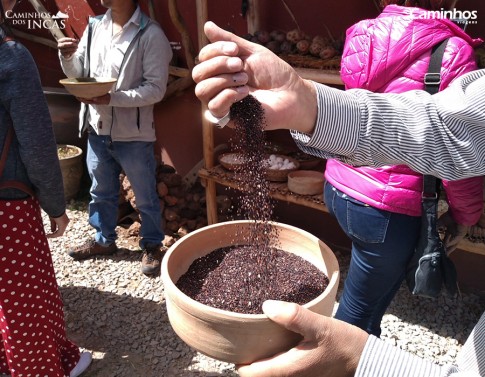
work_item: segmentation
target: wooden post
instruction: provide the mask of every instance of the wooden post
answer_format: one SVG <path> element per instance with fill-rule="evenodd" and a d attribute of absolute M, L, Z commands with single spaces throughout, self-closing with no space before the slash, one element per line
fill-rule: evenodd
<path fill-rule="evenodd" d="M 58 28 L 56 23 L 52 18 L 49 13 L 43 5 L 39 0 L 29 0 L 29 1 L 34 8 L 41 16 L 41 17 L 44 21 L 48 21 L 52 26 L 49 30 L 53 37 L 57 40 L 61 38 L 65 37 L 64 33 Z"/>
<path fill-rule="evenodd" d="M 206 37 L 203 29 L 205 23 L 208 19 L 208 13 L 207 0 L 197 0 L 196 5 L 197 13 L 198 35 L 198 42 L 199 50 L 208 43 L 207 37 Z"/>
<path fill-rule="evenodd" d="M 206 169 L 214 168 L 214 125 L 209 122 L 205 119 L 204 114 L 207 108 L 205 104 L 202 104 L 202 111 L 201 115 L 202 121 L 202 131 L 203 149 L 204 165 Z M 206 200 L 207 218 L 208 224 L 213 224 L 218 222 L 216 196 L 216 181 L 209 179 L 205 179 L 203 182 L 206 192 Z M 204 32 L 204 24 L 208 19 L 207 0 L 197 0 L 196 4 L 197 10 L 198 38 L 199 50 L 208 43 L 207 39 Z"/>
<path fill-rule="evenodd" d="M 247 16 L 247 23 L 248 33 L 255 34 L 253 33 L 259 30 L 260 30 L 260 20 L 259 13 L 257 9 L 257 6 L 258 0 L 249 0 L 249 6 Z"/>

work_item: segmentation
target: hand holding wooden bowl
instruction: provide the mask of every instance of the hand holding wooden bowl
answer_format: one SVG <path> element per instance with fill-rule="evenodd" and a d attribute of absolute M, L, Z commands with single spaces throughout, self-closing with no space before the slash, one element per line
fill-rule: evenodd
<path fill-rule="evenodd" d="M 177 241 L 169 250 L 162 260 L 162 279 L 164 286 L 167 312 L 170 323 L 176 334 L 187 344 L 194 349 L 212 358 L 226 362 L 238 364 L 247 364 L 292 348 L 301 340 L 301 336 L 282 327 L 273 322 L 263 314 L 244 314 L 215 308 L 201 303 L 184 294 L 176 285 L 180 277 L 187 272 L 193 262 L 222 247 L 244 244 L 254 220 L 239 220 L 210 225 L 192 232 Z M 273 223 L 278 238 L 275 242 L 281 250 L 297 255 L 309 262 L 322 271 L 330 279 L 327 288 L 317 297 L 304 305 L 308 310 L 331 317 L 335 301 L 340 275 L 338 261 L 330 248 L 315 236 L 301 229 L 283 223 Z"/>

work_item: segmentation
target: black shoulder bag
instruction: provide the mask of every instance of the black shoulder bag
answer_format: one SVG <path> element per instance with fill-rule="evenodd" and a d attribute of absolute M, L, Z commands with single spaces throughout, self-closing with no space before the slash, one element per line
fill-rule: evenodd
<path fill-rule="evenodd" d="M 406 278 L 408 287 L 413 295 L 432 298 L 437 298 L 444 286 L 450 295 L 455 296 L 458 290 L 456 269 L 453 263 L 446 254 L 446 250 L 437 230 L 437 211 L 440 180 L 433 176 L 423 175 L 422 216 L 420 237 L 413 256 L 407 267 Z M 444 40 L 433 48 L 428 72 L 425 76 L 425 90 L 431 94 L 438 93 L 441 80 L 440 72 L 443 54 L 448 40 Z"/>

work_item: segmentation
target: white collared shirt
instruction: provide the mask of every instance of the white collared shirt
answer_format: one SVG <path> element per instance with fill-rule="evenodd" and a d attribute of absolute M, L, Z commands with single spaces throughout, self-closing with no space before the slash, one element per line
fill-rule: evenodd
<path fill-rule="evenodd" d="M 121 31 L 113 35 L 113 23 L 110 8 L 106 13 L 101 20 L 96 32 L 92 37 L 91 46 L 90 71 L 92 77 L 105 77 L 118 78 L 124 55 L 139 29 L 141 12 L 138 6 L 132 16 L 124 26 Z M 89 124 L 96 130 L 99 135 L 110 135 L 112 116 L 112 110 L 110 106 L 89 106 Z"/>

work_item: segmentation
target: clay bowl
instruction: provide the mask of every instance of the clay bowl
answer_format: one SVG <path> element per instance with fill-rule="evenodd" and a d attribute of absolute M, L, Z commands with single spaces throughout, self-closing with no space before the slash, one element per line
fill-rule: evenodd
<path fill-rule="evenodd" d="M 175 284 L 178 280 L 189 268 L 193 261 L 219 248 L 242 243 L 253 222 L 248 220 L 237 220 L 210 225 L 190 233 L 177 241 L 168 251 L 162 262 L 162 279 L 164 286 L 168 318 L 174 330 L 183 341 L 195 350 L 215 359 L 236 364 L 246 364 L 292 348 L 300 341 L 300 336 L 275 324 L 262 314 L 241 314 L 210 307 L 190 298 L 179 290 Z M 303 306 L 313 311 L 328 316 L 332 314 L 339 281 L 339 267 L 337 259 L 329 247 L 316 237 L 305 231 L 292 226 L 280 223 L 273 223 L 278 230 L 278 247 L 288 252 L 298 255 L 312 263 L 324 272 L 329 277 L 329 285 L 322 294 Z"/>
<path fill-rule="evenodd" d="M 310 170 L 298 170 L 288 174 L 288 189 L 292 192 L 302 195 L 317 195 L 323 193 L 324 174 L 321 172 Z"/>
<path fill-rule="evenodd" d="M 66 89 L 68 92 L 76 97 L 83 98 L 87 98 L 87 99 L 101 96 L 106 94 L 110 91 L 117 79 L 100 77 L 95 78 L 89 77 L 83 78 L 69 78 L 63 79 L 59 81 Z"/>

